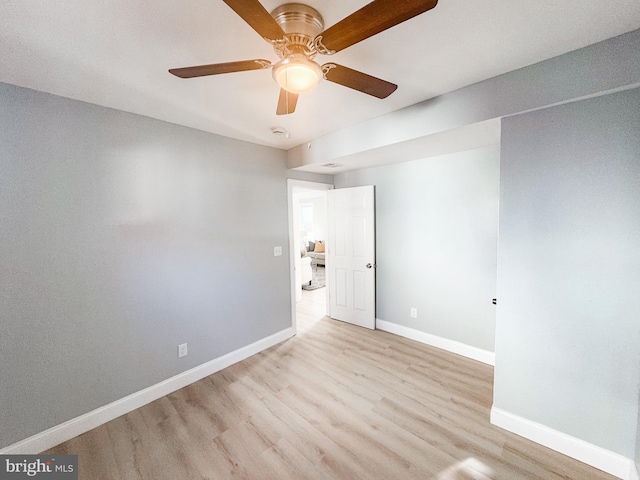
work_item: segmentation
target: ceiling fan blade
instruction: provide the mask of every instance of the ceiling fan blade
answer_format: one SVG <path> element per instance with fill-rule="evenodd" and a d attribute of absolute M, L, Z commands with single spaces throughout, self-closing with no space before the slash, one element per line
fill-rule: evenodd
<path fill-rule="evenodd" d="M 281 89 L 280 92 L 276 114 L 279 115 L 284 115 L 294 113 L 296 106 L 298 98 L 298 94 L 292 93 L 284 89 Z"/>
<path fill-rule="evenodd" d="M 181 78 L 189 78 L 237 72 L 243 71 L 263 69 L 271 66 L 271 61 L 260 59 L 255 60 L 251 60 L 212 64 L 179 68 L 170 69 L 169 72 Z"/>
<path fill-rule="evenodd" d="M 386 81 L 355 70 L 333 63 L 322 65 L 326 80 L 354 89 L 381 99 L 386 98 L 398 88 L 395 84 Z"/>
<path fill-rule="evenodd" d="M 322 38 L 322 44 L 330 51 L 337 52 L 412 18 L 435 7 L 438 0 L 375 0 L 337 23 L 320 34 Z"/>
<path fill-rule="evenodd" d="M 285 34 L 280 26 L 258 0 L 222 0 L 231 8 L 247 23 L 260 35 L 268 40 L 278 40 L 283 38 Z"/>

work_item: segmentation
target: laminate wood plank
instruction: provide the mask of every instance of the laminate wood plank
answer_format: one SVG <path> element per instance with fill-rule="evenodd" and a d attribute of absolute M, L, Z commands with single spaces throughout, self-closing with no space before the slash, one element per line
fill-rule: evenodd
<path fill-rule="evenodd" d="M 483 479 L 506 480 L 537 479 L 614 480 L 612 476 L 489 424 L 493 384 L 493 367 L 382 331 L 371 331 L 324 317 L 324 289 L 303 292 L 303 301 L 298 304 L 297 336 L 51 449 L 50 453 L 79 453 L 80 478 L 88 480 L 212 480 L 237 479 L 258 480 L 429 479 L 438 480 Z"/>
<path fill-rule="evenodd" d="M 312 480 L 334 479 L 335 478 L 326 471 L 319 471 L 316 464 L 311 462 L 292 444 L 287 439 L 283 438 L 262 454 L 260 459 L 267 464 L 270 470 L 276 472 L 278 480 L 294 480 L 306 478 Z M 283 464 L 289 465 L 286 470 L 282 469 Z"/>
<path fill-rule="evenodd" d="M 293 401 L 298 408 L 297 413 L 305 418 L 319 431 L 337 445 L 337 449 L 333 449 L 328 452 L 328 458 L 334 458 L 341 453 L 342 466 L 340 473 L 346 478 L 364 478 L 368 477 L 367 470 L 377 471 L 381 478 L 392 478 L 398 470 L 391 469 L 396 455 L 384 444 L 376 443 L 366 436 L 352 416 L 348 424 L 339 409 L 341 405 L 333 399 L 323 398 L 319 392 L 309 391 L 295 386 L 291 386 L 281 393 L 280 397 L 289 405 Z M 402 464 L 405 469 L 408 464 Z"/>
<path fill-rule="evenodd" d="M 191 430 L 191 434 L 202 441 L 210 441 L 218 435 L 237 423 L 241 417 L 237 409 L 230 408 L 224 397 L 211 381 L 198 381 L 167 396 L 168 400 Z"/>
<path fill-rule="evenodd" d="M 121 477 L 127 477 L 130 468 L 122 467 L 129 461 L 143 479 L 149 476 L 159 477 L 172 475 L 174 479 L 190 475 L 190 471 L 180 459 L 182 452 L 182 439 L 176 435 L 175 429 L 169 428 L 172 416 L 167 416 L 166 412 L 168 400 L 164 397 L 150 404 L 127 415 L 123 430 L 109 434 L 111 451 L 117 451 L 119 455 L 117 459 Z M 131 449 L 121 448 L 116 450 L 115 446 L 124 440 L 131 442 Z M 107 429 L 111 426 L 108 422 Z"/>
<path fill-rule="evenodd" d="M 279 444 L 284 446 L 288 442 L 293 444 L 298 454 L 303 456 L 311 464 L 316 465 L 320 463 L 328 447 L 326 439 L 317 438 L 319 433 L 306 419 L 298 415 L 276 397 L 272 396 L 259 397 L 254 395 L 255 413 L 252 417 L 252 421 L 268 438 L 273 445 Z M 242 382 L 248 391 L 260 391 L 263 387 L 249 378 L 245 378 Z"/>
<path fill-rule="evenodd" d="M 471 439 L 464 428 L 458 428 L 455 432 L 439 423 L 434 422 L 432 418 L 426 417 L 398 403 L 386 400 L 377 405 L 376 412 L 394 423 L 411 432 L 417 437 L 442 452 L 446 452 L 450 457 L 462 461 L 467 456 L 476 459 L 493 472 L 497 463 L 500 467 L 506 478 L 526 478 L 527 472 L 515 466 L 507 464 L 501 465 L 500 460 L 502 449 L 499 445 L 492 445 L 488 438 L 485 442 L 478 441 L 478 435 Z"/>
<path fill-rule="evenodd" d="M 357 447 L 357 462 L 365 461 L 365 465 L 371 468 L 379 461 L 383 461 L 384 465 L 376 467 L 372 470 L 379 472 L 382 478 L 390 478 L 381 474 L 390 467 L 390 474 L 401 471 L 408 476 L 412 470 L 421 479 L 428 472 L 434 473 L 449 464 L 453 459 L 417 439 L 406 431 L 387 421 L 381 416 L 372 416 L 371 412 L 348 408 L 348 403 L 325 392 L 312 391 L 308 392 L 294 385 L 285 393 L 299 399 L 294 403 L 302 408 L 299 413 L 312 421 L 318 430 L 339 444 L 343 449 L 353 451 Z M 290 396 L 286 401 L 290 404 Z"/>
<path fill-rule="evenodd" d="M 304 458 L 306 463 L 313 466 L 312 470 L 307 470 L 302 478 L 312 477 L 327 478 L 361 478 L 366 472 L 359 468 L 350 452 L 346 451 L 332 439 L 322 433 L 306 418 L 290 408 L 287 404 L 274 397 L 266 399 L 273 411 L 279 411 L 278 418 L 283 419 L 283 423 L 287 429 L 285 441 L 294 446 L 299 456 Z"/>
<path fill-rule="evenodd" d="M 110 448 L 103 448 L 104 445 L 109 445 L 108 433 L 106 428 L 99 427 L 90 431 L 53 448 L 47 453 L 58 454 L 78 454 L 78 468 L 79 478 L 89 478 L 99 480 L 120 480 L 117 460 Z"/>

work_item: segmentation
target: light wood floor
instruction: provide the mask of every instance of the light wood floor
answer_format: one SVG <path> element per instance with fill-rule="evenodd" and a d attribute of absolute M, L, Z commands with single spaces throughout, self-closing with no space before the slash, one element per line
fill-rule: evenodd
<path fill-rule="evenodd" d="M 116 479 L 185 480 L 194 479 L 386 479 L 506 479 L 611 479 L 615 478 L 489 424 L 493 371 L 492 367 L 380 331 L 372 331 L 324 318 L 324 289 L 306 292 L 298 314 L 298 336 L 54 448 L 49 452 L 79 454 L 81 480 Z"/>

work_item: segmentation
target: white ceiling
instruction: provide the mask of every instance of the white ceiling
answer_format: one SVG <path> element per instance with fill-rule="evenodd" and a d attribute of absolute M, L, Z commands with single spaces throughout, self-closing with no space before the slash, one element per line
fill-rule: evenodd
<path fill-rule="evenodd" d="M 277 60 L 272 48 L 220 0 L 164 0 L 158 3 L 147 0 L 5 0 L 0 3 L 0 81 L 89 102 L 256 143 L 288 149 L 338 129 L 361 122 L 459 88 L 635 29 L 640 28 L 640 0 L 443 0 L 432 10 L 330 57 L 319 57 L 319 64 L 330 60 L 398 84 L 398 90 L 383 101 L 329 82 L 322 82 L 314 91 L 301 95 L 295 115 L 275 116 L 278 89 L 268 69 L 184 80 L 167 73 L 168 68 L 259 58 Z M 324 16 L 326 28 L 369 2 L 365 0 L 306 0 Z M 285 126 L 292 138 L 271 134 L 271 126 Z M 262 0 L 269 12 L 287 0 Z"/>

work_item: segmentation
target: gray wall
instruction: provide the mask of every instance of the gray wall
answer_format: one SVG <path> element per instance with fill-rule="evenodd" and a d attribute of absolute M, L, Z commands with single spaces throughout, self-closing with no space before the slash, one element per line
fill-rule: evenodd
<path fill-rule="evenodd" d="M 500 218 L 500 236 L 498 262 L 498 296 L 494 406 L 633 459 L 634 458 L 640 372 L 640 168 L 640 88 L 503 119 L 502 130 Z"/>
<path fill-rule="evenodd" d="M 279 150 L 245 143 L 121 112 L 0 83 L 0 387 L 0 447 L 8 445 L 291 326 L 285 154 Z M 177 359 L 177 344 L 189 342 L 189 357 Z M 283 256 L 273 257 L 273 246 L 283 245 Z"/>
<path fill-rule="evenodd" d="M 495 297 L 499 180 L 499 150 L 498 146 L 388 166 L 344 173 L 336 176 L 335 188 L 365 185 L 376 185 L 376 255 L 377 271 L 376 318 L 494 352 L 495 309 L 490 300 Z M 418 308 L 418 319 L 410 318 L 410 307 Z"/>

